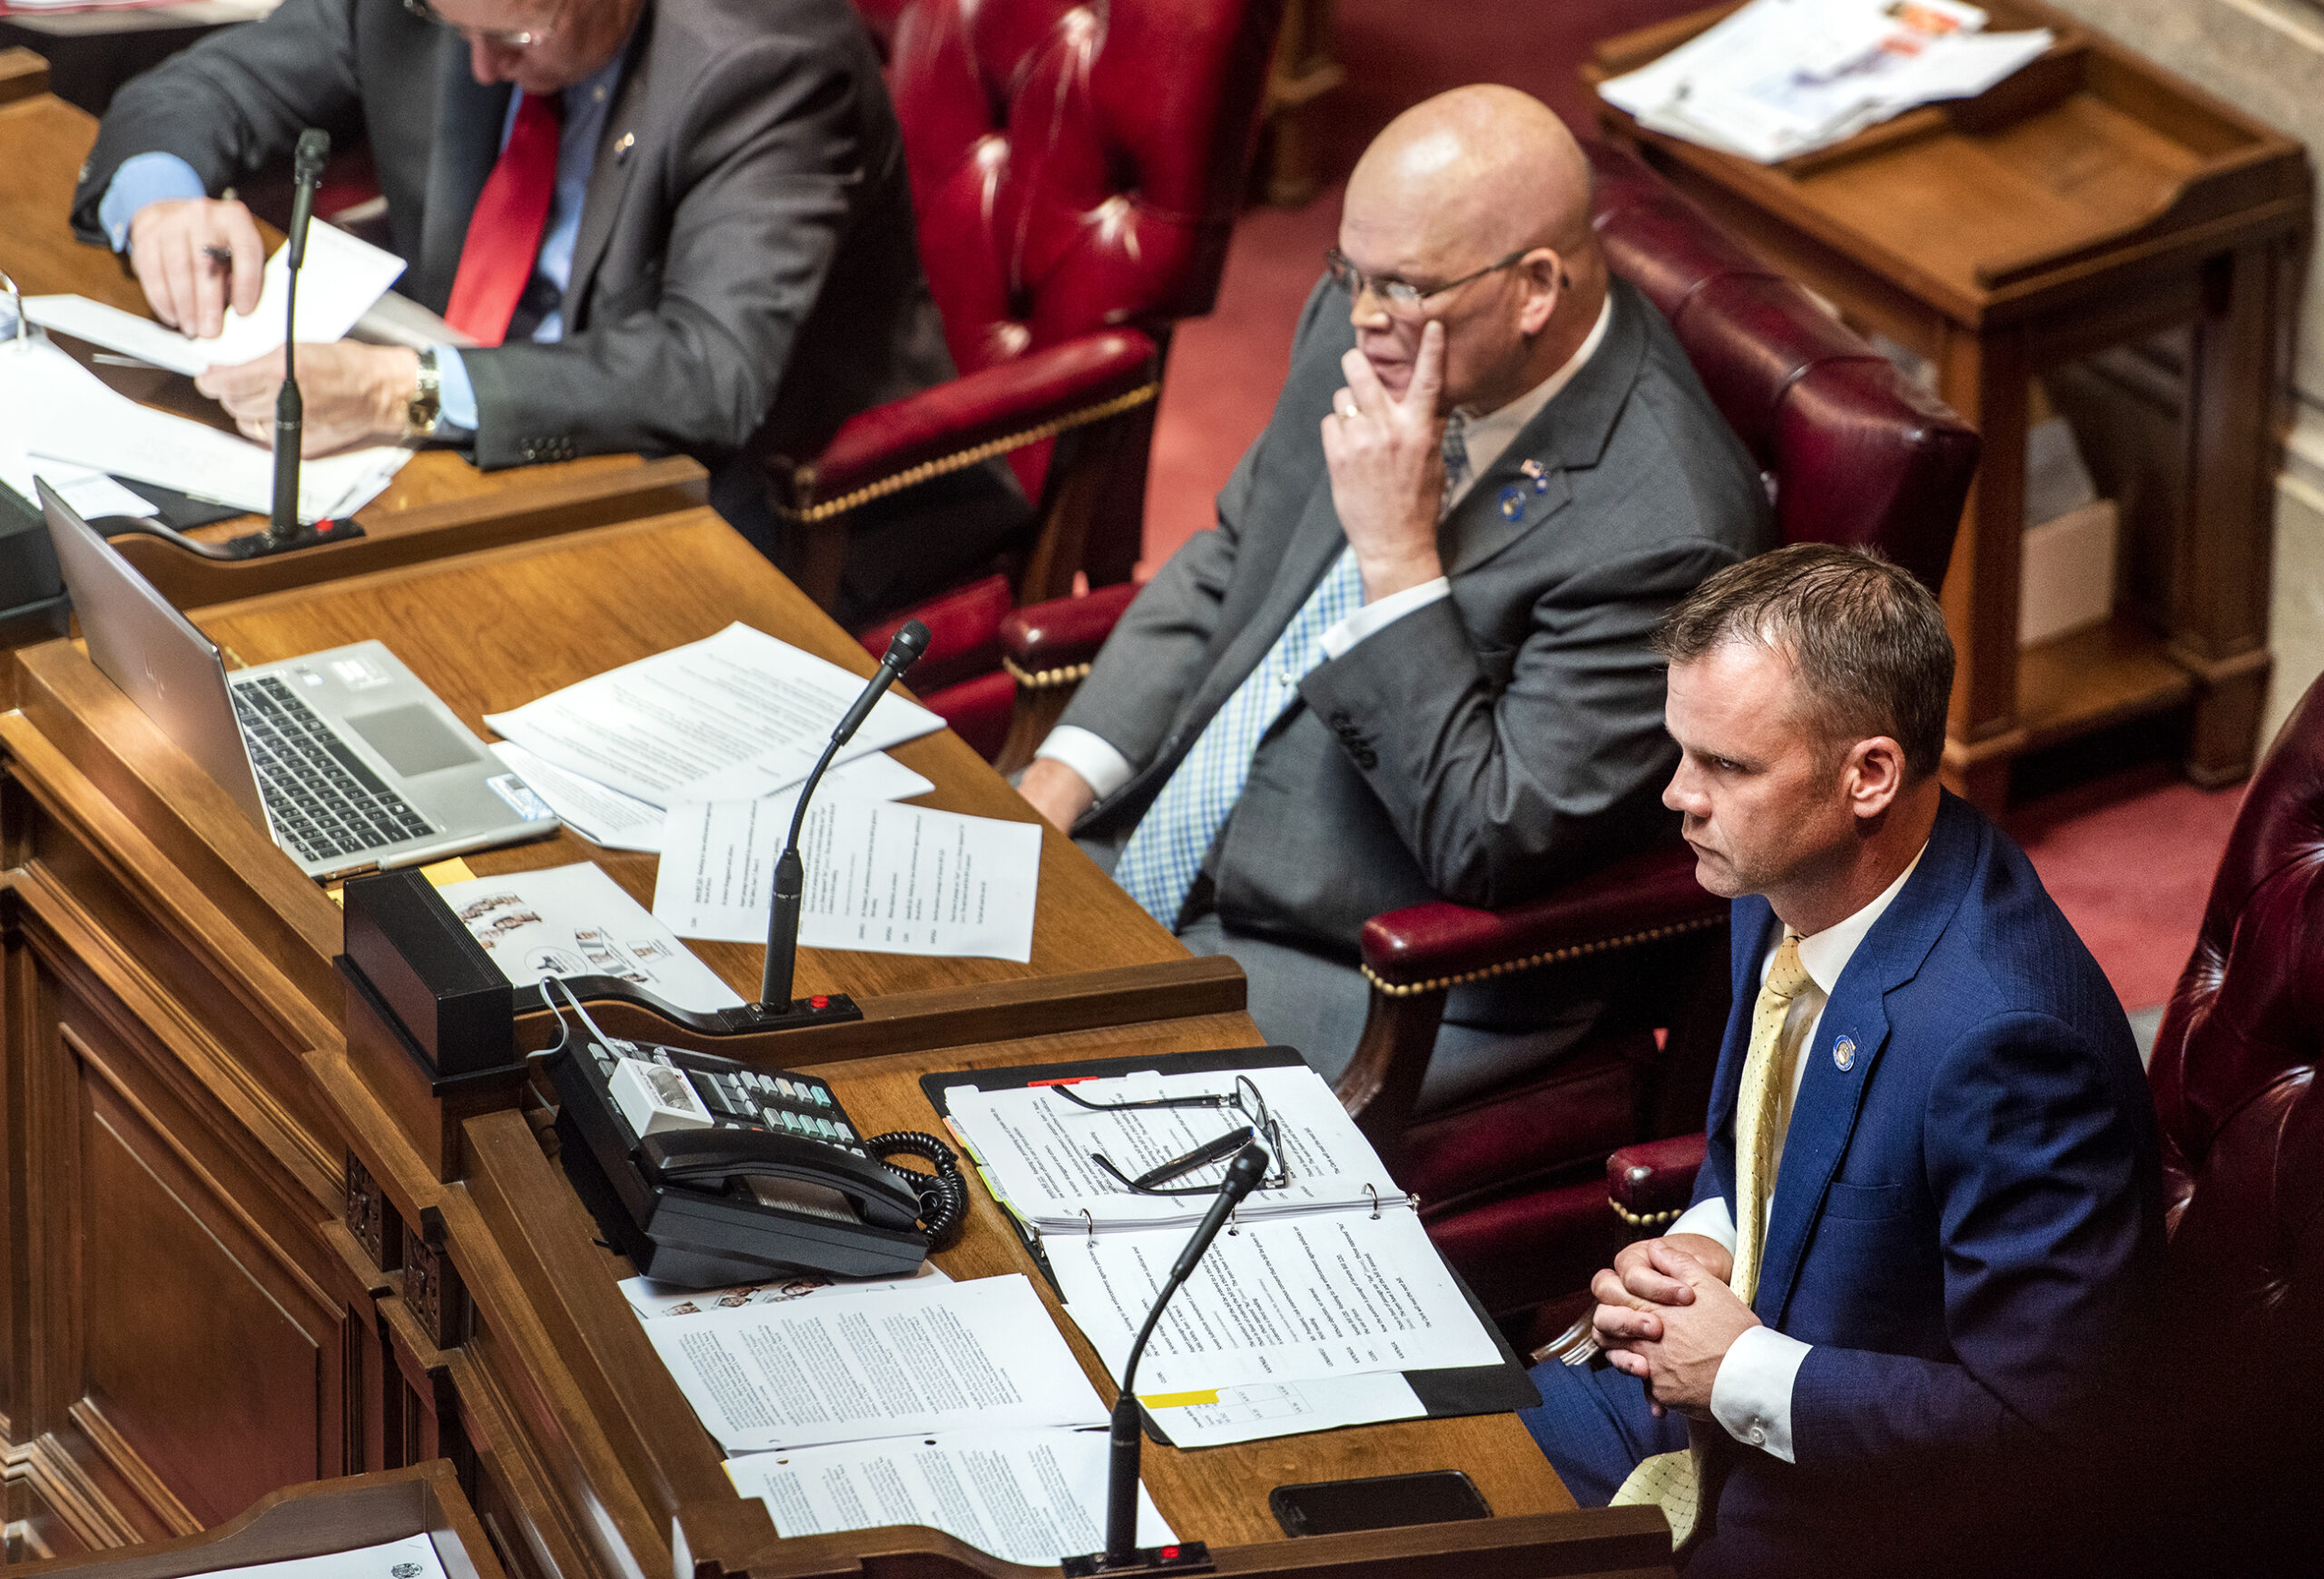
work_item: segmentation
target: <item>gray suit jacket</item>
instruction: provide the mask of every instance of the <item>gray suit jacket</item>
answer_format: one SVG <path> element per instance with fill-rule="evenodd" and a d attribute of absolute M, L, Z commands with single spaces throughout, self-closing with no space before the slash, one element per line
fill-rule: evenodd
<path fill-rule="evenodd" d="M 1452 596 L 1403 617 L 1307 676 L 1297 701 L 1260 742 L 1243 795 L 1206 857 L 1210 898 L 1226 926 L 1353 953 L 1369 915 L 1438 897 L 1489 907 L 1512 903 L 1640 845 L 1669 824 L 1658 801 L 1676 755 L 1662 727 L 1663 672 L 1646 640 L 1664 610 L 1715 570 L 1773 545 L 1769 511 L 1755 467 L 1701 387 L 1666 322 L 1637 291 L 1617 280 L 1610 330 L 1591 360 L 1513 440 L 1439 528 Z M 1217 528 L 1184 546 L 1134 602 L 1062 719 L 1107 739 L 1139 771 L 1122 789 L 1091 810 L 1076 834 L 1118 839 L 1134 826 L 1212 716 L 1265 655 L 1344 547 L 1318 435 L 1353 338 L 1344 294 L 1325 281 L 1310 296 L 1275 415 L 1220 494 Z"/>
<path fill-rule="evenodd" d="M 606 450 L 686 450 L 714 465 L 746 449 L 812 455 L 850 414 L 952 376 L 940 319 L 921 270 L 901 139 L 872 47 L 845 0 L 649 0 L 628 47 L 588 186 L 557 344 L 516 343 L 465 354 L 480 408 L 476 459 L 487 468 Z M 175 153 L 216 192 L 290 150 L 303 126 L 367 132 L 387 204 L 393 247 L 412 263 L 399 289 L 437 311 L 448 299 L 472 210 L 496 157 L 509 88 L 475 84 L 460 38 L 409 15 L 396 0 L 287 0 L 267 21 L 220 33 L 128 84 L 114 99 L 74 199 L 75 230 L 101 241 L 95 209 L 120 163 L 143 151 Z"/>

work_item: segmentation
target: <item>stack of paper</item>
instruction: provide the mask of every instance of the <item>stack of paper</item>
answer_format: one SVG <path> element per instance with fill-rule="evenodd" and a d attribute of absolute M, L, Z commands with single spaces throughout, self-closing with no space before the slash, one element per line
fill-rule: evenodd
<path fill-rule="evenodd" d="M 0 345 L 0 480 L 29 499 L 34 474 L 89 489 L 93 476 L 108 473 L 161 486 L 241 509 L 263 514 L 272 504 L 273 459 L 270 449 L 189 419 L 140 405 L 107 387 L 55 345 L 35 340 L 20 349 L 12 341 Z M 376 447 L 302 463 L 300 511 L 301 520 L 345 518 L 376 497 L 409 457 L 402 447 Z M 120 513 L 143 501 L 123 491 L 84 498 L 103 513 Z"/>
<path fill-rule="evenodd" d="M 2047 30 L 1986 35 L 1984 12 L 1957 0 L 1755 0 L 1642 69 L 1601 84 L 1600 94 L 1649 127 L 1765 163 L 1827 147 L 1915 106 L 1981 94 L 2041 55 L 2054 41 Z"/>
<path fill-rule="evenodd" d="M 680 1008 L 705 1012 L 741 1005 L 744 1002 L 595 864 L 580 864 L 445 884 L 437 892 L 515 986 L 529 987 L 548 977 L 604 976 L 632 982 Z"/>
<path fill-rule="evenodd" d="M 803 780 L 863 684 L 854 674 L 738 623 L 711 637 L 610 671 L 486 721 L 507 738 L 497 750 L 567 824 L 602 845 L 661 854 L 654 913 L 683 937 L 757 943 L 767 935 L 773 873 Z M 1041 840 L 1039 824 L 976 817 L 895 804 L 934 786 L 880 750 L 942 727 L 938 715 L 891 694 L 881 699 L 827 776 L 801 835 L 807 879 L 800 940 L 808 947 L 1029 961 Z"/>
<path fill-rule="evenodd" d="M 1406 1373 L 1500 1365 L 1502 1352 L 1424 1233 L 1414 1199 L 1400 1191 L 1321 1077 L 1296 1062 L 1227 1071 L 1139 1075 L 1069 1082 L 1075 1094 L 1103 1103 L 1231 1090 L 1237 1072 L 1258 1088 L 1279 1137 L 1286 1183 L 1252 1195 L 1162 1316 L 1139 1364 L 1140 1400 L 1177 1446 L 1209 1446 L 1424 1414 Z M 1099 1154 L 1133 1176 L 1250 1120 L 1235 1109 L 1157 1109 L 1092 1113 L 1044 1081 L 1009 1090 L 951 1085 L 943 1093 L 953 1131 L 976 1158 L 996 1198 L 1043 1235 L 1049 1266 L 1071 1315 L 1118 1378 L 1141 1324 L 1208 1198 L 1133 1194 L 1092 1161 Z M 1215 1184 L 1224 1162 L 1171 1183 Z"/>
<path fill-rule="evenodd" d="M 742 1495 L 765 1498 L 780 1535 L 792 1536 L 904 1524 L 931 1525 L 1009 1561 L 1042 1565 L 1102 1548 L 1108 1461 L 1105 1409 L 1026 1278 L 1014 1275 L 953 1284 L 938 1275 L 866 1287 L 842 1284 L 782 1289 L 771 1303 L 761 1288 L 703 1293 L 711 1307 L 670 1314 L 661 1290 L 629 1289 L 649 1337 L 705 1426 L 731 1455 L 728 1472 Z M 1175 1539 L 1141 1486 L 1137 1523 L 1142 1545 Z"/>

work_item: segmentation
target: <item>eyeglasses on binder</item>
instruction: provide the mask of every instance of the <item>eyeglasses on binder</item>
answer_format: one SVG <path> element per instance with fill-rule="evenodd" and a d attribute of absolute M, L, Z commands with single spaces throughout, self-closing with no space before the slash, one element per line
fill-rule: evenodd
<path fill-rule="evenodd" d="M 1168 1182 L 1228 1159 L 1246 1143 L 1256 1139 L 1265 1146 L 1270 1157 L 1270 1172 L 1256 1188 L 1263 1189 L 1280 1189 L 1289 1182 L 1277 1122 L 1273 1120 L 1256 1084 L 1245 1076 L 1237 1076 L 1230 1092 L 1142 1099 L 1115 1102 L 1093 1101 L 1059 1084 L 1049 1090 L 1088 1111 L 1119 1112 L 1175 1109 L 1233 1110 L 1245 1115 L 1248 1123 L 1132 1178 L 1102 1153 L 1091 1153 L 1091 1160 L 1133 1193 L 1157 1196 L 1200 1196 L 1218 1193 L 1219 1184 L 1172 1186 Z"/>

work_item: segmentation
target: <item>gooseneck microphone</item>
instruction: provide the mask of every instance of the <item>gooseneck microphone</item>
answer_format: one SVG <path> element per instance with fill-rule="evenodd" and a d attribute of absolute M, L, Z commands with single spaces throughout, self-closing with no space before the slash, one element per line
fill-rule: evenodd
<path fill-rule="evenodd" d="M 893 637 L 877 671 L 832 731 L 829 743 L 802 785 L 785 844 L 775 867 L 765 963 L 759 1010 L 779 1015 L 791 1008 L 804 872 L 798 846 L 810 800 L 838 751 L 852 739 L 881 696 L 926 650 L 931 638 L 926 625 L 911 619 Z"/>
<path fill-rule="evenodd" d="M 1218 1193 L 1177 1260 L 1136 1337 L 1127 1361 L 1110 1421 L 1110 1456 L 1106 1549 L 1098 1563 L 1068 1559 L 1067 1572 L 1108 1573 L 1128 1570 L 1206 1565 L 1206 1553 L 1199 1543 L 1185 1543 L 1147 1556 L 1135 1544 L 1141 1446 L 1141 1410 L 1134 1387 L 1136 1371 L 1151 1335 L 1169 1300 L 1194 1272 L 1230 1215 L 1257 1187 L 1270 1166 L 1267 1150 L 1255 1141 L 1245 1144 L 1229 1161 Z"/>
<path fill-rule="evenodd" d="M 284 345 L 284 374 L 278 396 L 275 422 L 272 509 L 268 537 L 281 544 L 299 536 L 298 508 L 303 407 L 295 375 L 295 301 L 317 187 L 330 150 L 330 134 L 318 127 L 301 132 L 295 150 L 293 204 L 287 242 L 286 332 Z"/>

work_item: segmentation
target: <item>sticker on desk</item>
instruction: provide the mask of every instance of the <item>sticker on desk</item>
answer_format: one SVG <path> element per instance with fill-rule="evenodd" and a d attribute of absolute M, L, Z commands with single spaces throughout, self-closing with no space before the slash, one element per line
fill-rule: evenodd
<path fill-rule="evenodd" d="M 548 820 L 556 815 L 547 802 L 514 773 L 492 776 L 487 782 L 493 791 L 520 816 L 535 820 Z"/>
<path fill-rule="evenodd" d="M 330 662 L 330 670 L 341 685 L 351 690 L 367 690 L 392 684 L 397 676 L 388 666 L 366 656 L 357 654 L 334 657 Z"/>
<path fill-rule="evenodd" d="M 1324 1378 L 1226 1387 L 1175 1393 L 1140 1394 L 1140 1399 L 1157 1427 L 1179 1448 L 1210 1446 L 1424 1416 L 1426 1411 L 1403 1374 L 1378 1372 Z"/>

